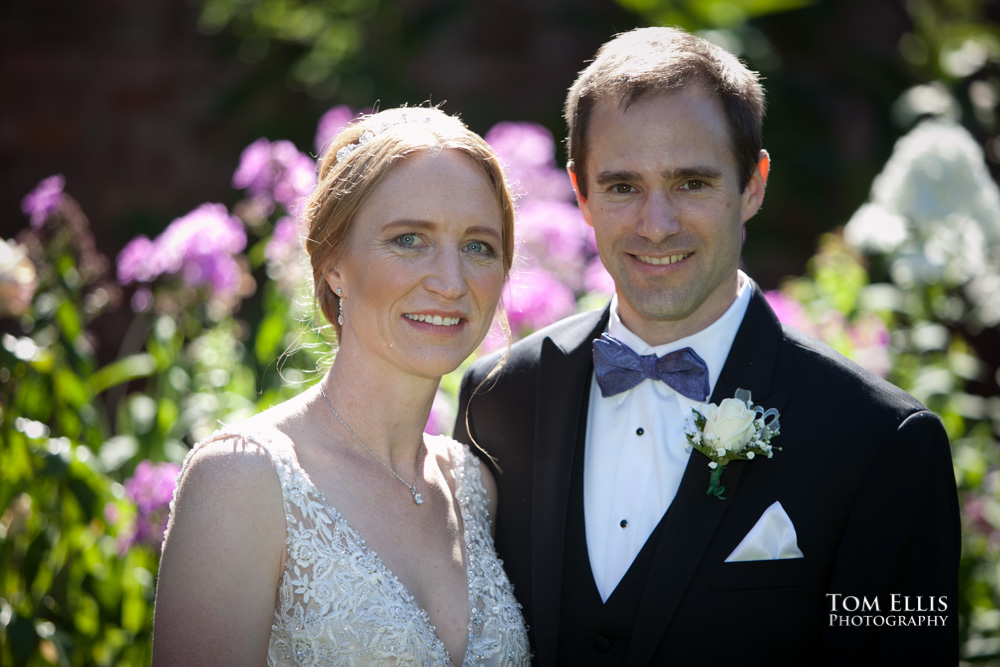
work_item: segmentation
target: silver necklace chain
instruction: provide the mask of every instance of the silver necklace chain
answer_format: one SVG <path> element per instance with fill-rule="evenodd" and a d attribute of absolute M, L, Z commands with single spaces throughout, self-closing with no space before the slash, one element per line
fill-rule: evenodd
<path fill-rule="evenodd" d="M 416 490 L 415 485 L 408 484 L 393 468 L 374 453 L 342 418 L 332 404 L 325 391 L 321 385 L 320 389 L 322 396 L 333 413 L 340 422 L 352 436 L 372 457 L 392 474 L 397 479 L 409 489 L 413 496 L 413 500 L 416 505 L 421 505 L 424 501 L 423 496 Z M 421 451 L 423 448 L 423 442 L 420 443 Z"/>

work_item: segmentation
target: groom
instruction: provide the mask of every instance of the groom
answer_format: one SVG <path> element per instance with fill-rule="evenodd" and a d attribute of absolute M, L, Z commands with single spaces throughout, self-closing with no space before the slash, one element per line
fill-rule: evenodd
<path fill-rule="evenodd" d="M 957 660 L 957 571 L 960 544 L 957 499 L 948 440 L 939 420 L 916 400 L 822 345 L 780 324 L 755 283 L 739 270 L 744 225 L 762 205 L 769 168 L 768 154 L 760 147 L 764 96 L 756 75 L 722 49 L 674 28 L 644 28 L 620 35 L 602 47 L 571 88 L 566 105 L 570 173 L 583 216 L 594 229 L 601 258 L 616 283 L 610 306 L 556 323 L 518 343 L 496 377 L 488 377 L 497 357 L 477 361 L 464 380 L 455 437 L 479 444 L 500 461 L 496 544 L 530 624 L 536 661 L 539 665 L 780 665 L 955 664 Z M 719 495 L 706 493 L 712 472 L 707 454 L 686 447 L 685 422 L 694 409 L 735 397 L 739 389 L 749 392 L 754 405 L 781 413 L 772 456 L 730 461 L 722 469 Z M 716 444 L 733 448 L 736 440 L 723 437 Z"/>

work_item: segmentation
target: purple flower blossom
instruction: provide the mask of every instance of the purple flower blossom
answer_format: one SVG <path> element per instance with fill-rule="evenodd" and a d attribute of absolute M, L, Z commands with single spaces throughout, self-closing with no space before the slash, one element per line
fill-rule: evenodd
<path fill-rule="evenodd" d="M 508 285 L 509 297 L 506 302 L 508 315 L 513 336 L 516 339 L 565 317 L 573 313 L 576 306 L 574 293 L 547 270 L 537 268 L 512 274 Z"/>
<path fill-rule="evenodd" d="M 62 202 L 65 180 L 62 175 L 54 175 L 43 180 L 28 194 L 22 200 L 22 212 L 30 216 L 30 223 L 33 230 L 39 230 L 46 218 L 56 211 Z"/>
<path fill-rule="evenodd" d="M 154 301 L 152 291 L 147 287 L 139 287 L 134 293 L 130 301 L 130 305 L 133 311 L 137 313 L 141 313 L 149 311 L 153 307 Z"/>
<path fill-rule="evenodd" d="M 577 206 L 563 201 L 543 200 L 533 200 L 524 203 L 519 210 L 515 228 L 519 236 L 518 255 L 530 267 L 542 267 L 553 273 L 567 286 L 576 291 L 581 288 L 583 281 L 583 271 L 588 250 L 588 233 L 591 229 L 584 220 Z"/>
<path fill-rule="evenodd" d="M 131 240 L 120 252 L 117 259 L 117 277 L 120 284 L 125 285 L 135 282 L 150 282 L 158 275 L 153 258 L 156 254 L 156 244 L 146 236 L 142 235 Z"/>
<path fill-rule="evenodd" d="M 175 273 L 183 271 L 184 279 L 193 286 L 210 285 L 216 294 L 222 296 L 233 296 L 237 294 L 242 280 L 242 271 L 233 256 L 245 249 L 247 241 L 246 233 L 240 220 L 230 215 L 223 204 L 206 204 L 202 205 L 190 213 L 173 221 L 156 241 L 159 273 Z"/>
<path fill-rule="evenodd" d="M 568 174 L 555 166 L 555 143 L 551 133 L 541 125 L 524 122 L 501 122 L 489 130 L 484 138 L 497 152 L 505 166 L 506 172 L 514 190 L 527 199 L 549 199 L 569 201 L 573 196 Z"/>
<path fill-rule="evenodd" d="M 803 331 L 810 330 L 813 328 L 802 305 L 785 295 L 783 292 L 775 290 L 764 291 L 763 295 L 779 320 L 779 321 L 792 327 Z"/>
<path fill-rule="evenodd" d="M 144 543 L 160 548 L 169 516 L 169 506 L 172 499 L 180 466 L 171 462 L 155 463 L 145 460 L 138 464 L 132 477 L 125 481 L 124 487 L 128 496 L 136 506 L 138 511 L 137 523 L 132 543 Z"/>
<path fill-rule="evenodd" d="M 312 158 L 298 151 L 290 141 L 282 140 L 272 142 L 262 137 L 246 148 L 241 155 L 239 166 L 234 174 L 232 184 L 234 188 L 247 190 L 252 197 L 266 199 L 282 205 L 292 216 L 297 214 L 302 200 L 310 194 L 316 183 L 315 164 Z"/>
<path fill-rule="evenodd" d="M 610 296 L 614 294 L 616 290 L 614 280 L 605 267 L 599 256 L 594 256 L 586 268 L 584 273 L 583 284 L 584 290 L 589 293 L 604 294 Z"/>
<path fill-rule="evenodd" d="M 314 147 L 317 155 L 323 155 L 327 146 L 345 126 L 359 115 L 344 104 L 332 108 L 323 115 L 319 121 L 314 143 Z"/>
<path fill-rule="evenodd" d="M 294 220 L 286 216 L 276 222 L 272 236 L 265 249 L 265 259 L 269 262 L 281 262 L 292 261 L 297 255 L 301 248 L 301 244 L 297 228 Z"/>
<path fill-rule="evenodd" d="M 237 297 L 243 278 L 243 270 L 234 257 L 246 247 L 247 237 L 241 221 L 228 213 L 225 205 L 206 203 L 184 216 L 173 221 L 155 241 L 139 236 L 128 244 L 118 256 L 118 278 L 123 285 L 132 282 L 148 282 L 163 274 L 181 274 L 186 282 L 193 286 L 211 286 L 215 294 L 221 298 Z"/>
<path fill-rule="evenodd" d="M 439 389 L 436 393 L 428 419 L 423 432 L 433 435 L 447 435 L 451 433 L 452 426 L 454 422 L 454 411 L 451 406 L 443 391 Z"/>
<path fill-rule="evenodd" d="M 483 137 L 497 152 L 510 167 L 519 169 L 543 167 L 554 164 L 555 154 L 555 144 L 552 134 L 541 125 L 527 122 L 500 122 L 492 127 Z"/>

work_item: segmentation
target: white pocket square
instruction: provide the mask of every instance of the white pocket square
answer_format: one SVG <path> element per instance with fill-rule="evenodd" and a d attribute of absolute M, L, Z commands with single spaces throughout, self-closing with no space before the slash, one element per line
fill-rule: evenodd
<path fill-rule="evenodd" d="M 726 558 L 725 562 L 803 558 L 803 554 L 797 545 L 797 537 L 795 529 L 790 519 L 779 502 L 777 500 L 764 511 L 761 517 L 730 555 Z"/>

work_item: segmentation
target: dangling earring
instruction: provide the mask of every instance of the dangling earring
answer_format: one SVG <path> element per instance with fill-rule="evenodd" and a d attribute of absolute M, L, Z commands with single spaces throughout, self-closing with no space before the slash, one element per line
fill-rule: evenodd
<path fill-rule="evenodd" d="M 339 308 L 337 321 L 338 325 L 342 327 L 344 323 L 344 300 L 342 294 L 342 289 L 338 287 L 335 291 L 337 295 L 339 300 L 338 305 Z"/>

